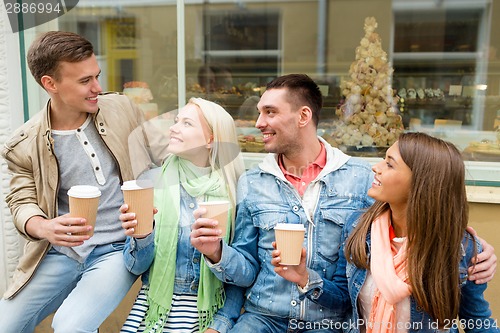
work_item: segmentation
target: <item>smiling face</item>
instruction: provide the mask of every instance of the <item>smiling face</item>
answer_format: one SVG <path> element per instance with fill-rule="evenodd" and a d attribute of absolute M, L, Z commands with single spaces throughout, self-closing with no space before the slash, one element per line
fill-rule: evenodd
<path fill-rule="evenodd" d="M 265 151 L 273 153 L 284 154 L 301 149 L 301 142 L 299 130 L 300 112 L 294 109 L 294 106 L 288 101 L 287 96 L 288 91 L 284 88 L 280 89 L 273 88 L 265 91 L 257 105 L 258 110 L 260 114 L 255 125 L 263 134 L 263 141 L 265 145 Z"/>
<path fill-rule="evenodd" d="M 95 113 L 98 109 L 97 100 L 98 94 L 102 92 L 98 79 L 101 71 L 94 54 L 88 58 L 82 61 L 76 62 L 68 62 L 62 61 L 59 65 L 57 73 L 54 77 L 45 76 L 41 78 L 44 86 L 52 98 L 52 102 L 57 112 L 74 113 Z"/>
<path fill-rule="evenodd" d="M 170 127 L 170 140 L 168 148 L 168 152 L 190 161 L 197 166 L 208 166 L 208 162 L 210 153 L 210 149 L 211 135 L 208 123 L 203 117 L 199 108 L 195 104 L 189 103 L 185 107 L 181 108 L 175 120 L 175 124 Z"/>
<path fill-rule="evenodd" d="M 405 163 L 402 158 L 399 151 L 398 143 L 396 142 L 387 150 L 385 160 L 382 161 L 373 166 L 372 169 L 375 173 L 375 178 L 370 189 L 368 191 L 368 195 L 376 200 L 389 203 L 393 209 L 397 207 L 405 209 L 408 200 L 412 177 L 412 173 L 410 169 Z"/>

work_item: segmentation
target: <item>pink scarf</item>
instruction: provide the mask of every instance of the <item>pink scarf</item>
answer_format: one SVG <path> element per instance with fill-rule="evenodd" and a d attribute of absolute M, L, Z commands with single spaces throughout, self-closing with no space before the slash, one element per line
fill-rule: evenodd
<path fill-rule="evenodd" d="M 367 327 L 367 333 L 375 332 L 380 333 L 396 332 L 396 304 L 411 294 L 411 289 L 408 283 L 406 255 L 406 240 L 399 251 L 391 244 L 391 240 L 389 235 L 390 217 L 390 211 L 388 210 L 372 222 L 371 233 L 372 242 L 371 245 L 371 273 L 377 287 L 374 297 L 372 301 L 372 306 Z"/>

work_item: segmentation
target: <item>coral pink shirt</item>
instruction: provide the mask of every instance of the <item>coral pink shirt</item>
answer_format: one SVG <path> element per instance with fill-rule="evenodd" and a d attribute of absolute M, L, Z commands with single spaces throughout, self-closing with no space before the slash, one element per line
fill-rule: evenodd
<path fill-rule="evenodd" d="M 316 178 L 326 165 L 326 150 L 322 142 L 320 152 L 315 161 L 309 164 L 304 171 L 300 177 L 286 170 L 283 161 L 283 156 L 281 153 L 278 158 L 278 162 L 279 166 L 285 177 L 297 190 L 302 197 L 304 193 L 310 183 Z"/>

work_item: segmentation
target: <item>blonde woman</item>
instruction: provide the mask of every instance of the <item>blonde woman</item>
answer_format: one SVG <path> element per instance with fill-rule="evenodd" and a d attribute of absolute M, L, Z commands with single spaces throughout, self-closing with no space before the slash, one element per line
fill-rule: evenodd
<path fill-rule="evenodd" d="M 153 233 L 141 239 L 130 237 L 137 222 L 133 213 L 127 213 L 128 206 L 122 205 L 120 218 L 125 232 L 128 236 L 124 254 L 127 267 L 133 274 L 142 274 L 143 286 L 121 332 L 204 332 L 214 321 L 214 316 L 224 303 L 224 293 L 223 284 L 210 272 L 199 252 L 190 245 L 191 225 L 194 221 L 193 212 L 201 201 L 226 199 L 230 201 L 229 221 L 231 226 L 223 237 L 227 243 L 234 226 L 236 182 L 245 169 L 238 144 L 235 126 L 232 117 L 220 106 L 212 102 L 199 98 L 192 98 L 185 107 L 181 108 L 170 130 L 168 150 L 170 154 L 165 160 L 161 168 L 160 175 L 156 177 L 155 205 L 158 210 L 155 219 L 155 229 Z"/>

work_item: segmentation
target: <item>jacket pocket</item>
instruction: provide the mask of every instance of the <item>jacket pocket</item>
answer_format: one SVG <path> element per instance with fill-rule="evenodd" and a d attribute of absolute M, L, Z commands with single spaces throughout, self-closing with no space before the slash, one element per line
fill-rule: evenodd
<path fill-rule="evenodd" d="M 336 264 L 338 258 L 338 254 L 342 233 L 343 226 L 345 221 L 340 219 L 339 218 L 334 209 L 326 209 L 321 211 L 322 219 L 319 221 L 317 226 L 318 230 L 317 239 L 318 239 L 317 246 L 318 254 L 322 259 L 331 264 Z"/>
<path fill-rule="evenodd" d="M 252 221 L 254 226 L 268 231 L 272 230 L 278 223 L 300 223 L 300 219 L 297 215 L 293 213 L 290 207 L 281 203 L 277 202 L 272 203 L 257 203 L 252 205 L 251 214 Z"/>

